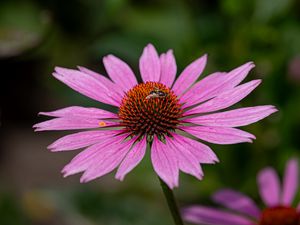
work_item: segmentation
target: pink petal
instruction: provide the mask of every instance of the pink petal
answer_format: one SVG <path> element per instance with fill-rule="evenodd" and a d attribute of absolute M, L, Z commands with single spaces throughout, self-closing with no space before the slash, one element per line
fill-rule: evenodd
<path fill-rule="evenodd" d="M 207 55 L 205 55 L 200 58 L 199 58 L 187 66 L 180 75 L 174 84 L 174 85 L 172 88 L 172 89 L 175 93 L 178 96 L 182 94 L 196 81 L 203 71 L 205 67 L 207 59 Z"/>
<path fill-rule="evenodd" d="M 252 139 L 255 139 L 255 136 L 247 132 L 238 129 L 227 127 L 219 127 L 199 126 L 183 126 L 185 127 L 180 127 L 180 129 L 185 130 L 184 131 L 193 135 L 198 138 L 211 143 L 218 144 L 233 144 L 245 142 L 252 142 Z"/>
<path fill-rule="evenodd" d="M 253 62 L 249 62 L 235 69 L 228 73 L 217 72 L 206 77 L 202 80 L 198 82 L 180 98 L 180 103 L 185 103 L 185 108 L 205 101 L 209 99 L 219 95 L 225 91 L 231 89 L 237 85 L 246 77 L 249 72 L 254 66 Z"/>
<path fill-rule="evenodd" d="M 152 145 L 151 152 L 151 160 L 155 171 L 162 180 L 172 189 L 178 186 L 179 172 L 179 168 L 177 160 L 176 155 L 174 152 L 167 148 L 165 144 L 158 140 L 158 139 L 155 135 L 154 138 Z"/>
<path fill-rule="evenodd" d="M 214 98 L 186 112 L 185 115 L 204 113 L 220 110 L 231 106 L 235 104 L 252 92 L 261 82 L 261 80 L 254 80 L 226 91 Z"/>
<path fill-rule="evenodd" d="M 160 62 L 158 54 L 156 50 L 152 44 L 148 44 L 144 49 L 139 63 L 140 71 L 142 78 L 145 84 L 147 81 L 151 81 L 158 82 L 160 78 Z"/>
<path fill-rule="evenodd" d="M 295 196 L 298 189 L 298 180 L 299 174 L 298 169 L 298 160 L 296 159 L 291 159 L 287 164 L 284 177 L 283 185 L 282 200 L 282 204 L 289 206 L 291 206 Z"/>
<path fill-rule="evenodd" d="M 95 158 L 100 154 L 101 154 L 106 150 L 110 148 L 114 148 L 114 142 L 118 142 L 120 141 L 113 137 L 109 138 L 111 139 L 107 139 L 100 143 L 98 143 L 89 147 L 81 152 L 72 159 L 70 163 L 69 163 L 63 168 L 62 173 L 63 173 L 65 178 L 66 177 L 84 171 L 91 166 L 98 163 L 98 158 Z"/>
<path fill-rule="evenodd" d="M 117 167 L 122 161 L 132 146 L 134 140 L 133 139 L 131 140 L 126 142 L 114 143 L 112 141 L 112 145 L 104 149 L 101 149 L 101 153 L 99 152 L 94 158 L 94 162 L 90 164 L 90 165 L 85 171 L 80 180 L 80 182 L 88 182 L 92 180 L 100 177 L 108 173 L 109 173 Z"/>
<path fill-rule="evenodd" d="M 227 86 L 225 85 L 224 84 L 227 77 L 227 73 L 217 72 L 210 75 L 209 75 L 195 84 L 180 97 L 180 101 L 185 107 L 189 107 L 195 104 L 205 101 L 218 95 L 224 91 L 225 90 L 227 90 Z"/>
<path fill-rule="evenodd" d="M 55 141 L 55 142 L 48 146 L 48 150 L 49 149 L 54 152 L 60 151 L 73 150 L 89 146 L 101 142 L 105 140 L 110 136 L 116 135 L 117 134 L 121 132 L 122 131 L 102 130 L 94 130 L 92 131 L 85 131 L 73 134 L 67 135 Z"/>
<path fill-rule="evenodd" d="M 253 63 L 254 62 L 248 62 L 234 69 L 228 73 L 228 75 L 230 78 L 230 82 L 233 83 L 233 87 L 237 85 L 243 80 L 245 79 L 245 78 L 248 74 L 255 66 Z"/>
<path fill-rule="evenodd" d="M 259 219 L 261 213 L 260 210 L 253 200 L 247 196 L 239 192 L 232 190 L 228 189 L 224 189 L 217 192 L 213 195 L 213 201 L 235 211 L 242 213 L 255 218 Z"/>
<path fill-rule="evenodd" d="M 210 207 L 200 206 L 191 206 L 184 209 L 182 214 L 183 214 L 184 219 L 189 222 L 199 224 L 220 225 L 250 225 L 257 224 L 253 221 L 252 221 L 246 217 L 245 217 L 235 214 L 214 208 Z"/>
<path fill-rule="evenodd" d="M 104 84 L 105 87 L 106 85 L 109 89 L 112 88 L 118 87 L 120 88 L 120 86 L 118 86 L 118 85 L 114 83 L 109 79 L 105 76 L 98 73 L 87 68 L 81 66 L 77 66 L 77 67 L 79 70 L 81 72 L 94 78 Z"/>
<path fill-rule="evenodd" d="M 118 99 L 118 101 L 121 101 L 124 95 L 124 92 L 120 86 L 112 82 L 111 80 L 104 76 L 100 74 L 88 69 L 84 67 L 78 66 L 78 69 L 82 72 L 100 81 L 106 87 L 111 91 L 116 92 L 114 95 L 114 98 Z M 111 92 L 110 94 L 112 94 Z"/>
<path fill-rule="evenodd" d="M 194 155 L 196 159 L 197 159 L 199 163 L 203 163 L 214 164 L 214 163 L 219 161 L 216 155 L 215 154 L 208 146 L 201 143 L 192 139 L 182 136 L 176 134 L 172 134 L 174 138 L 174 144 L 176 140 L 176 146 L 180 147 L 182 149 L 186 149 L 184 150 L 188 151 Z"/>
<path fill-rule="evenodd" d="M 112 82 L 111 80 L 104 76 L 100 74 L 86 68 L 82 66 L 77 66 L 78 69 L 82 72 L 90 76 L 91 76 L 97 80 L 98 80 L 106 86 L 109 90 L 113 90 L 118 94 L 120 99 L 122 100 L 123 96 L 124 96 L 124 92 L 120 86 Z"/>
<path fill-rule="evenodd" d="M 146 150 L 146 139 L 145 136 L 142 140 L 137 143 L 132 148 L 125 157 L 119 167 L 115 177 L 120 180 L 122 181 L 128 173 L 138 165 L 143 158 L 145 154 Z"/>
<path fill-rule="evenodd" d="M 211 126 L 226 127 L 236 127 L 248 125 L 258 121 L 264 118 L 277 111 L 277 110 L 274 106 L 266 105 L 265 106 L 261 106 L 249 107 L 241 108 L 228 111 L 205 115 L 192 118 L 185 119 L 185 122 L 189 122 L 201 125 Z"/>
<path fill-rule="evenodd" d="M 124 62 L 118 58 L 112 55 L 109 55 L 105 57 L 104 56 L 103 60 L 105 68 L 111 79 L 117 84 L 121 87 L 122 87 L 124 92 L 126 92 L 133 87 L 138 84 L 135 76 L 133 72 L 129 66 Z"/>
<path fill-rule="evenodd" d="M 270 207 L 274 206 L 279 205 L 280 201 L 280 184 L 278 176 L 274 170 L 275 169 L 270 168 L 266 168 L 261 171 L 258 175 L 258 181 L 259 191 L 262 199 L 267 206 Z"/>
<path fill-rule="evenodd" d="M 80 71 L 56 67 L 55 70 L 56 72 L 52 75 L 76 91 L 86 96 L 98 101 L 116 106 L 119 106 L 121 102 L 120 101 L 120 96 L 117 96 L 115 92 L 107 87 L 101 82 L 97 79 Z"/>
<path fill-rule="evenodd" d="M 119 124 L 120 123 L 110 121 L 94 119 L 94 118 L 88 119 L 90 118 L 74 117 L 67 117 L 65 118 L 56 118 L 39 123 L 34 125 L 33 128 L 35 128 L 35 131 L 57 130 L 67 130 L 80 129 L 97 128 L 109 126 L 118 126 Z"/>
<path fill-rule="evenodd" d="M 109 112 L 101 109 L 95 108 L 91 108 L 93 107 L 88 108 L 77 106 L 70 106 L 72 107 L 68 107 L 53 111 L 49 112 L 40 112 L 39 115 L 43 115 L 57 117 L 75 117 L 94 118 L 102 119 L 107 118 L 118 118 L 118 117 L 115 113 Z"/>
<path fill-rule="evenodd" d="M 167 53 L 161 54 L 160 59 L 161 69 L 161 73 L 159 82 L 167 86 L 167 87 L 171 87 L 175 79 L 176 75 L 177 67 L 174 55 L 172 50 L 169 50 Z"/>
<path fill-rule="evenodd" d="M 111 81 L 111 80 L 104 76 L 100 74 L 86 68 L 81 66 L 78 66 L 78 69 L 82 72 L 98 80 L 105 85 L 108 89 L 112 91 L 112 90 L 116 93 L 110 93 L 110 95 L 113 95 L 115 99 L 116 99 L 121 102 L 123 97 L 124 97 L 124 93 L 123 88 L 116 84 Z"/>
<path fill-rule="evenodd" d="M 203 178 L 203 172 L 199 164 L 198 160 L 190 151 L 186 150 L 185 146 L 179 145 L 175 138 L 174 140 L 170 138 L 166 137 L 166 148 L 169 148 L 176 153 L 176 157 L 178 161 L 179 167 L 179 169 L 188 174 L 190 174 L 194 176 L 200 180 Z"/>

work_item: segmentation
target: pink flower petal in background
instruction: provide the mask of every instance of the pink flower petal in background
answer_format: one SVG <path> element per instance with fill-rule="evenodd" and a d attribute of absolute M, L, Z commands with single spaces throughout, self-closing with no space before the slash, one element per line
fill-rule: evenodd
<path fill-rule="evenodd" d="M 298 161 L 295 159 L 291 159 L 287 164 L 284 176 L 283 188 L 282 193 L 282 204 L 285 205 L 291 205 L 292 202 L 295 196 L 299 186 L 298 181 L 299 177 L 299 174 L 298 169 L 299 171 L 298 165 Z"/>
<path fill-rule="evenodd" d="M 239 192 L 229 189 L 224 189 L 217 192 L 213 195 L 213 201 L 237 212 L 239 212 L 255 218 L 259 219 L 260 214 L 260 210 L 253 200 L 247 196 Z"/>
<path fill-rule="evenodd" d="M 225 209 L 221 209 L 213 207 L 208 207 L 199 205 L 197 206 L 192 205 L 187 207 L 182 210 L 182 214 L 187 221 L 197 224 L 224 225 L 229 225 L 233 224 L 240 225 L 244 224 L 255 225 L 295 225 L 299 223 L 300 204 L 298 204 L 297 208 L 293 207 L 292 203 L 298 188 L 298 160 L 293 157 L 287 164 L 284 176 L 283 191 L 281 192 L 279 179 L 274 169 L 269 167 L 264 169 L 259 172 L 257 181 L 260 194 L 262 199 L 267 206 L 262 209 L 260 209 L 251 198 L 237 191 L 229 189 L 222 189 L 214 194 L 212 198 L 214 202 L 225 207 Z"/>
<path fill-rule="evenodd" d="M 280 202 L 280 192 L 281 194 L 279 178 L 274 169 L 270 168 L 267 168 L 263 170 L 258 174 L 257 180 L 259 187 L 260 195 L 262 199 L 267 206 L 275 206 L 279 204 Z"/>
<path fill-rule="evenodd" d="M 190 206 L 183 211 L 183 215 L 186 220 L 190 222 L 199 224 L 220 225 L 253 225 L 253 221 L 245 217 L 229 212 L 222 210 L 217 209 L 203 206 Z"/>

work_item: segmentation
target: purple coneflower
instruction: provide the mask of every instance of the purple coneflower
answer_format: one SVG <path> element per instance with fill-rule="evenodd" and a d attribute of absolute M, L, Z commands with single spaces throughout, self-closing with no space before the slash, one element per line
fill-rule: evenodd
<path fill-rule="evenodd" d="M 145 47 L 139 63 L 141 77 L 144 83 L 138 83 L 134 73 L 127 64 L 120 59 L 112 55 L 104 57 L 103 62 L 110 79 L 104 76 L 82 67 L 77 70 L 56 67 L 53 76 L 78 92 L 97 101 L 117 107 L 117 113 L 110 112 L 102 109 L 76 106 L 69 107 L 50 112 L 39 113 L 56 118 L 34 125 L 35 131 L 56 130 L 88 130 L 62 137 L 48 147 L 53 152 L 86 148 L 73 159 L 63 170 L 64 177 L 84 171 L 80 182 L 86 182 L 102 176 L 117 168 L 116 178 L 121 180 L 141 161 L 145 154 L 147 144 L 151 145 L 151 157 L 154 169 L 160 178 L 171 188 L 178 186 L 179 170 L 192 175 L 199 179 L 204 176 L 199 163 L 214 163 L 219 160 L 210 148 L 198 140 L 219 144 L 232 144 L 244 142 L 251 142 L 255 137 L 251 134 L 236 128 L 256 122 L 268 116 L 277 110 L 271 105 L 240 108 L 222 112 L 217 112 L 233 105 L 245 97 L 257 87 L 261 81 L 255 80 L 246 83 L 240 84 L 254 66 L 252 62 L 247 63 L 227 73 L 223 72 L 216 72 L 196 83 L 206 64 L 206 54 L 186 67 L 175 82 L 176 70 L 176 63 L 172 50 L 159 56 L 153 45 L 149 44 Z"/>
<path fill-rule="evenodd" d="M 287 163 L 282 188 L 279 179 L 273 168 L 264 168 L 258 175 L 258 186 L 261 197 L 266 207 L 262 210 L 256 205 L 252 199 L 234 190 L 226 189 L 217 192 L 213 195 L 213 199 L 217 204 L 221 204 L 228 209 L 226 210 L 203 206 L 193 206 L 183 209 L 183 216 L 187 221 L 198 224 L 221 225 L 300 225 L 300 203 L 296 209 L 292 206 L 294 199 L 294 197 L 298 189 L 298 162 L 296 159 L 292 159 Z"/>

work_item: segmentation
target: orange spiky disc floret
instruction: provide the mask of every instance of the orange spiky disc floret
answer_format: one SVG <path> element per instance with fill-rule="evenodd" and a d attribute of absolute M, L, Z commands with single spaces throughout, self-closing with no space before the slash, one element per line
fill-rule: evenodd
<path fill-rule="evenodd" d="M 158 138 L 163 139 L 165 135 L 171 136 L 170 131 L 174 131 L 179 122 L 179 120 L 182 116 L 182 112 L 181 105 L 174 92 L 164 85 L 157 82 L 145 82 L 137 85 L 127 92 L 122 100 L 118 115 L 121 120 L 122 125 L 126 127 L 127 132 L 131 135 L 136 135 L 140 136 L 147 135 L 148 140 L 153 138 L 153 135 L 157 135 Z"/>
<path fill-rule="evenodd" d="M 268 208 L 263 211 L 261 217 L 259 224 L 260 225 L 299 225 L 300 223 L 300 216 L 298 212 L 297 212 L 295 208 L 281 206 L 277 206 L 277 207 Z"/>

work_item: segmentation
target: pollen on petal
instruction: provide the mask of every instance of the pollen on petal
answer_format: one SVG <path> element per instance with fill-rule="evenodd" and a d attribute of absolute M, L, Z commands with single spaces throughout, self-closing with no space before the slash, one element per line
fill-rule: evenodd
<path fill-rule="evenodd" d="M 101 121 L 98 123 L 100 127 L 106 126 L 106 122 L 102 121 Z"/>

